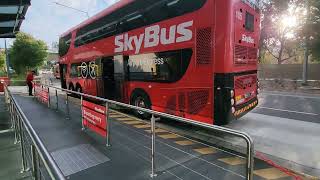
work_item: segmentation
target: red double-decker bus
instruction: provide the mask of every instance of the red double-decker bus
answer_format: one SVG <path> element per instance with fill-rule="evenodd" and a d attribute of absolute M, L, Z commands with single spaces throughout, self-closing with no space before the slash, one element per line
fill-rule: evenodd
<path fill-rule="evenodd" d="M 210 124 L 222 125 L 240 117 L 255 107 L 258 102 L 257 64 L 260 24 L 260 14 L 256 0 L 122 0 L 93 17 L 68 31 L 60 37 L 60 67 L 62 87 L 77 91 L 139 106 L 192 119 Z M 137 111 L 137 115 L 148 116 L 142 112 Z"/>

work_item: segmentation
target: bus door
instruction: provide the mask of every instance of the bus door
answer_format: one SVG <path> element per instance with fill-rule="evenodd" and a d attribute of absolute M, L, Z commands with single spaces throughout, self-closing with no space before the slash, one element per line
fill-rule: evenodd
<path fill-rule="evenodd" d="M 115 87 L 114 91 L 115 95 L 115 100 L 121 102 L 126 102 L 128 98 L 127 95 L 127 90 L 128 92 L 127 86 L 127 82 L 126 84 L 127 79 L 127 75 L 128 69 L 127 70 L 128 60 L 128 56 L 119 55 L 115 55 L 117 56 L 114 56 L 114 73 Z"/>
<path fill-rule="evenodd" d="M 96 84 L 97 96 L 104 98 L 105 98 L 104 87 L 103 69 L 102 58 L 97 58 L 95 62 L 95 63 L 97 67 Z"/>
<path fill-rule="evenodd" d="M 67 88 L 66 79 L 67 65 L 65 64 L 61 64 L 59 65 L 60 71 L 60 75 L 61 87 L 65 89 Z"/>
<path fill-rule="evenodd" d="M 108 99 L 113 100 L 115 99 L 115 86 L 114 67 L 114 62 L 113 57 L 105 57 L 101 59 L 102 71 L 102 80 L 103 88 L 101 88 L 104 92 L 100 94 L 103 94 L 103 97 Z"/>

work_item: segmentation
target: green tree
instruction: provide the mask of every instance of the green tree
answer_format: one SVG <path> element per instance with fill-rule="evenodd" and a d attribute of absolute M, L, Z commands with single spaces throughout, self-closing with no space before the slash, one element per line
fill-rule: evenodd
<path fill-rule="evenodd" d="M 303 28 L 304 32 L 305 33 L 309 40 L 309 48 L 313 58 L 312 59 L 313 61 L 317 61 L 320 62 L 320 30 L 319 32 L 320 26 L 320 1 L 318 0 L 308 0 L 309 2 L 310 9 L 309 12 L 310 13 L 308 17 L 309 17 L 309 22 L 308 20 L 304 29 Z"/>
<path fill-rule="evenodd" d="M 0 51 L 0 71 L 4 69 L 5 67 L 5 52 L 4 51 Z"/>
<path fill-rule="evenodd" d="M 13 67 L 13 69 L 15 69 L 18 74 L 20 74 L 24 73 L 27 69 L 31 69 L 36 68 L 42 64 L 46 58 L 47 56 L 47 46 L 45 42 L 44 41 L 35 39 L 35 38 L 28 34 L 20 32 L 19 34 L 18 32 L 16 39 L 13 44 L 11 48 L 9 53 L 10 55 L 10 60 Z"/>

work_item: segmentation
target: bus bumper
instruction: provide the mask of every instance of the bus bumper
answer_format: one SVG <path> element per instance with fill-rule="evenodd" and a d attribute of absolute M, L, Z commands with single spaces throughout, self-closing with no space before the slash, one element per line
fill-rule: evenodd
<path fill-rule="evenodd" d="M 256 97 L 247 102 L 238 106 L 236 106 L 235 111 L 233 114 L 234 118 L 237 119 L 241 117 L 253 109 L 258 105 L 258 98 Z"/>

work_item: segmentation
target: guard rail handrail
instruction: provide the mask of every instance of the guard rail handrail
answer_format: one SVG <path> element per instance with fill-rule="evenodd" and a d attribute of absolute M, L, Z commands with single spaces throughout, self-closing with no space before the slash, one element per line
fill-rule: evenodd
<path fill-rule="evenodd" d="M 18 104 L 14 96 L 12 96 L 8 87 L 5 83 L 1 82 L 4 85 L 6 94 L 15 107 L 16 107 L 17 111 L 16 113 L 21 117 L 22 123 L 30 137 L 44 164 L 46 169 L 50 176 L 53 180 L 65 180 L 65 178 L 63 174 L 54 160 L 35 131 L 32 126 L 30 122 Z"/>
<path fill-rule="evenodd" d="M 52 86 L 53 85 L 41 84 L 41 86 L 48 88 L 50 88 L 68 93 L 76 94 L 77 95 L 94 99 L 107 103 L 112 104 L 131 109 L 136 110 L 137 110 L 154 115 L 171 119 L 185 123 L 208 129 L 209 129 L 216 132 L 223 133 L 231 135 L 242 138 L 246 141 L 247 149 L 246 148 L 247 160 L 246 175 L 248 180 L 252 180 L 253 178 L 253 172 L 254 150 L 254 146 L 252 138 L 247 134 L 247 133 L 215 125 L 211 125 L 200 122 L 194 120 L 176 116 L 152 110 L 139 107 L 119 102 L 102 98 L 100 97 L 95 96 L 70 90 Z"/>

